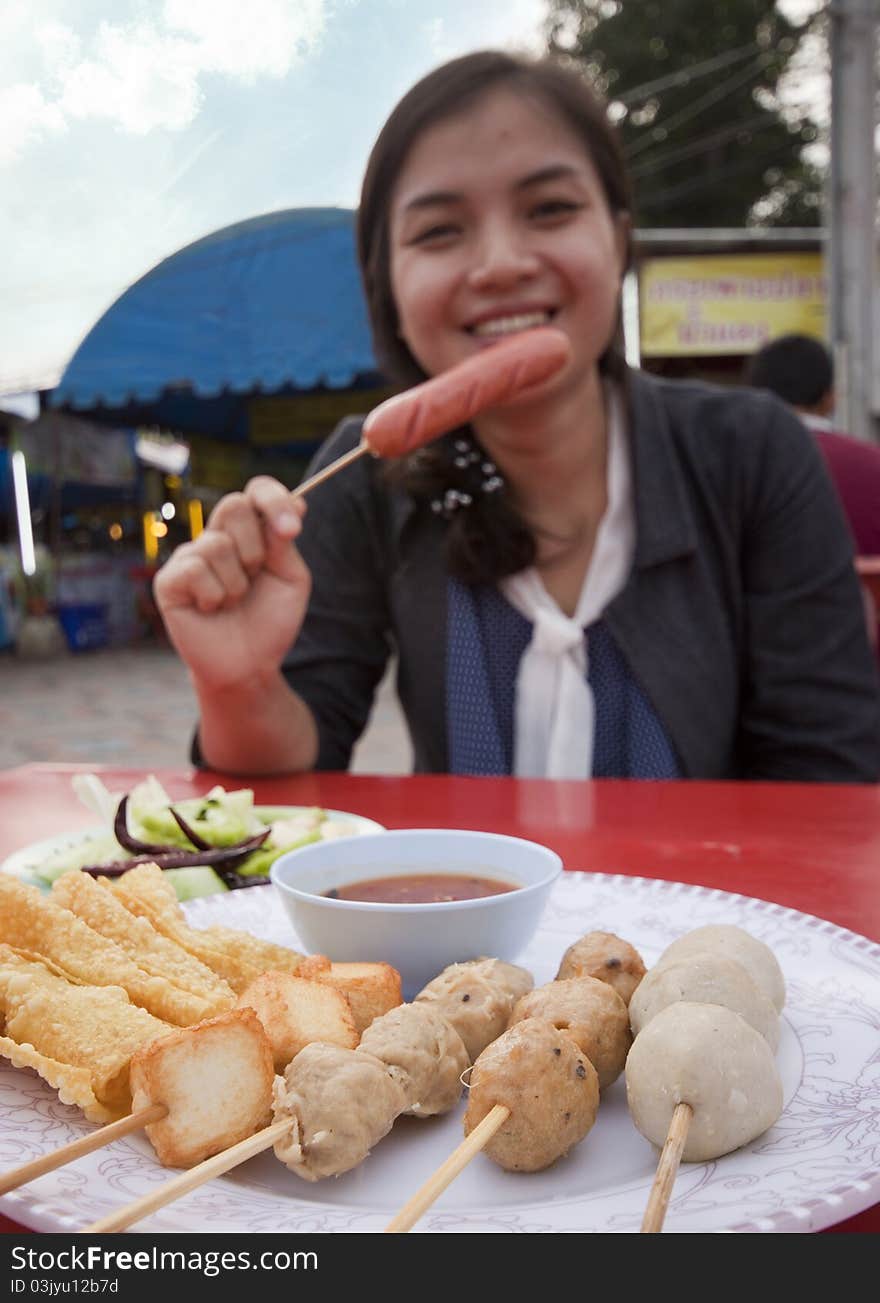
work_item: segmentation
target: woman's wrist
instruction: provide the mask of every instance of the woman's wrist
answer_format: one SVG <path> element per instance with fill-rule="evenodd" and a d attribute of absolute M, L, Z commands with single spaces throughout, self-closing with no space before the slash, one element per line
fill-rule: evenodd
<path fill-rule="evenodd" d="M 219 686 L 193 680 L 200 709 L 199 737 L 203 760 L 209 767 L 245 774 L 265 774 L 310 770 L 316 762 L 318 744 L 317 729 L 310 708 L 288 685 L 279 668 L 252 676 L 241 682 Z"/>

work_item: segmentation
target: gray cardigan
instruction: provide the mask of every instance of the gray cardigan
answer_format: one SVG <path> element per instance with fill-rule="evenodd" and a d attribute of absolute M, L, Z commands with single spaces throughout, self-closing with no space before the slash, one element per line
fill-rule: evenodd
<path fill-rule="evenodd" d="M 663 380 L 632 370 L 626 382 L 637 526 L 636 560 L 629 581 L 604 616 L 624 656 L 665 726 L 686 777 L 854 782 L 880 778 L 880 695 L 845 518 L 815 445 L 797 418 L 770 394 Z M 448 768 L 444 693 L 447 583 L 442 519 L 388 484 L 381 463 L 368 455 L 312 491 L 300 547 L 314 578 L 307 620 L 285 663 L 285 675 L 313 710 L 320 732 L 319 769 L 344 769 L 369 716 L 374 692 L 394 646 L 399 656 L 398 691 L 413 740 L 417 771 L 442 772 Z M 349 418 L 331 435 L 312 463 L 316 470 L 359 442 L 361 419 Z"/>

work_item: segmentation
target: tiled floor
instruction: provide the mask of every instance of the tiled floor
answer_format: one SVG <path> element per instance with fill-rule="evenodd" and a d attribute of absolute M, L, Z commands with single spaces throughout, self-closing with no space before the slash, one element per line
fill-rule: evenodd
<path fill-rule="evenodd" d="M 174 653 L 165 646 L 144 644 L 129 648 L 67 654 L 48 659 L 20 660 L 10 653 L 0 653 L 0 769 L 34 761 L 66 761 L 154 768 L 187 765 L 189 737 L 197 710 L 186 671 Z M 352 770 L 367 773 L 409 773 L 412 754 L 388 677 L 380 689 L 370 726 L 356 749 Z"/>

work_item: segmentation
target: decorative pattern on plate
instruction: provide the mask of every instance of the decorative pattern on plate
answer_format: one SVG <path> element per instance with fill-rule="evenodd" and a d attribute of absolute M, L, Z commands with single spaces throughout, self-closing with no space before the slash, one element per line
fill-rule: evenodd
<path fill-rule="evenodd" d="M 778 1059 L 785 1089 L 785 1107 L 779 1122 L 755 1143 L 718 1161 L 681 1167 L 665 1223 L 665 1232 L 790 1232 L 819 1230 L 880 1201 L 880 1080 L 876 1067 L 880 1042 L 880 946 L 828 922 L 760 900 L 688 885 L 620 876 L 566 873 L 556 886 L 535 939 L 519 961 L 532 970 L 538 983 L 552 979 L 564 949 L 585 931 L 613 931 L 636 945 L 649 965 L 681 933 L 708 923 L 731 923 L 745 928 L 773 948 L 787 977 L 788 991 Z M 290 1174 L 269 1152 L 179 1200 L 133 1228 L 153 1232 L 378 1232 L 461 1139 L 460 1112 L 441 1120 L 402 1118 L 361 1167 L 335 1180 L 311 1185 Z M 629 1120 L 622 1080 L 604 1095 L 597 1123 L 584 1142 L 547 1172 L 525 1175 L 503 1172 L 478 1155 L 414 1229 L 427 1233 L 637 1232 L 658 1156 Z M 5 1214 L 35 1229 L 68 1233 L 169 1179 L 143 1136 L 132 1136 L 0 1199 Z M 0 1065 L 0 1167 L 5 1169 L 53 1148 L 90 1129 L 75 1109 L 67 1108 L 34 1075 Z M 194 926 L 224 923 L 291 946 L 297 944 L 271 886 L 191 901 L 185 907 Z"/>

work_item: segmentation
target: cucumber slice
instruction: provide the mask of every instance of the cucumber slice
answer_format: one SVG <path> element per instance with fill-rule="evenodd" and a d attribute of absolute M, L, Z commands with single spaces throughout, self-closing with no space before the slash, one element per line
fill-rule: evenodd
<path fill-rule="evenodd" d="M 232 845 L 261 830 L 264 824 L 253 813 L 253 790 L 241 789 L 227 794 L 222 787 L 214 787 L 205 797 L 188 799 L 174 802 L 175 808 L 196 833 L 212 846 Z M 129 806 L 129 826 L 133 834 L 144 840 L 184 846 L 189 844 L 170 811 L 168 801 L 163 805 L 152 803 L 136 803 L 132 800 Z"/>
<path fill-rule="evenodd" d="M 126 859 L 128 853 L 121 848 L 112 833 L 103 834 L 98 834 L 69 847 L 62 848 L 48 855 L 37 864 L 33 865 L 31 872 L 44 883 L 50 884 L 67 871 L 84 866 Z"/>
<path fill-rule="evenodd" d="M 164 875 L 174 887 L 179 901 L 183 901 L 230 890 L 210 865 L 164 870 Z"/>

